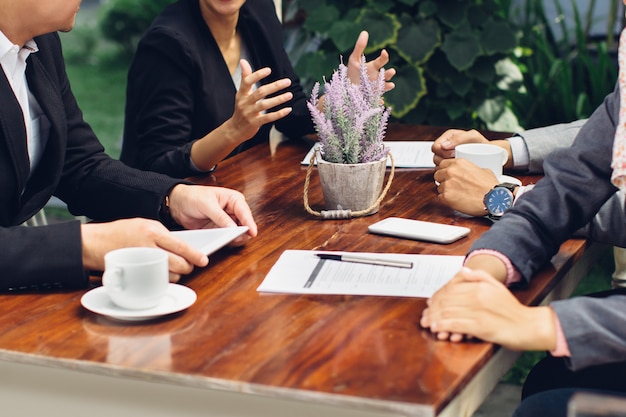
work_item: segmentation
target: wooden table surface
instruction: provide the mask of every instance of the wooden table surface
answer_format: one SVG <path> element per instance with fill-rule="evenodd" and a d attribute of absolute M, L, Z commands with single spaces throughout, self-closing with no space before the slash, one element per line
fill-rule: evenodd
<path fill-rule="evenodd" d="M 197 292 L 198 301 L 186 311 L 160 320 L 134 324 L 113 321 L 86 311 L 79 303 L 84 291 L 48 294 L 0 295 L 0 359 L 75 369 L 93 373 L 170 382 L 181 385 L 251 393 L 409 415 L 435 415 L 441 412 L 500 349 L 495 345 L 479 342 L 455 344 L 437 341 L 418 324 L 426 299 L 390 297 L 283 295 L 257 293 L 256 289 L 284 249 L 305 249 L 464 255 L 473 241 L 490 226 L 490 220 L 465 217 L 437 203 L 432 169 L 397 169 L 395 179 L 377 215 L 349 220 L 319 220 L 304 211 L 302 199 L 306 167 L 299 165 L 311 144 L 295 141 L 280 144 L 274 151 L 263 145 L 221 163 L 216 171 L 201 182 L 238 189 L 246 195 L 259 227 L 259 236 L 241 249 L 226 248 L 211 256 L 210 265 L 184 278 L 182 282 Z M 367 234 L 367 226 L 390 215 L 467 226 L 472 230 L 469 236 L 446 246 Z M 581 239 L 566 242 L 551 264 L 536 277 L 529 288 L 515 293 L 525 304 L 538 304 L 585 252 L 587 243 Z M 433 140 L 444 130 L 436 127 L 392 126 L 388 136 L 389 140 Z M 323 202 L 317 175 L 314 171 L 309 200 L 313 209 L 322 209 Z M 537 177 L 521 177 L 524 183 L 535 182 Z"/>

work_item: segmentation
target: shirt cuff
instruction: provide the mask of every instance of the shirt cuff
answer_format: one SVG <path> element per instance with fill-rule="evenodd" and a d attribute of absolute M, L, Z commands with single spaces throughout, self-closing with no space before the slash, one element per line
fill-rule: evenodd
<path fill-rule="evenodd" d="M 567 341 L 561 326 L 560 321 L 557 314 L 553 310 L 553 314 L 556 332 L 556 345 L 554 350 L 550 351 L 550 354 L 555 357 L 570 357 L 571 355 Z"/>
<path fill-rule="evenodd" d="M 534 187 L 534 184 L 529 184 L 531 185 L 524 186 L 522 185 L 517 187 L 517 189 L 515 193 L 515 197 L 513 201 L 513 205 L 514 207 L 518 200 L 521 195 L 530 190 Z"/>
<path fill-rule="evenodd" d="M 511 150 L 513 162 L 513 169 L 518 170 L 527 170 L 529 166 L 530 160 L 528 150 L 526 144 L 524 140 L 521 136 L 517 135 L 507 139 L 511 147 Z"/>
<path fill-rule="evenodd" d="M 480 249 L 473 251 L 466 256 L 465 263 L 474 256 L 479 255 L 489 255 L 494 256 L 503 262 L 506 268 L 507 274 L 506 279 L 504 283 L 507 287 L 522 281 L 522 277 L 520 272 L 516 269 L 508 258 L 503 254 L 497 251 L 489 249 Z"/>

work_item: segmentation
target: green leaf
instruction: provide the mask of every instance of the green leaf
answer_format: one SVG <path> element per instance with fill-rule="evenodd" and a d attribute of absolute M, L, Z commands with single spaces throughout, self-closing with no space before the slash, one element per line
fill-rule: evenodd
<path fill-rule="evenodd" d="M 418 11 L 419 15 L 426 18 L 429 17 L 433 16 L 438 10 L 437 3 L 432 1 L 424 1 L 419 4 L 419 8 Z"/>
<path fill-rule="evenodd" d="M 473 84 L 473 80 L 462 73 L 459 73 L 454 77 L 450 80 L 449 84 L 452 90 L 457 96 L 464 97 L 470 90 Z"/>
<path fill-rule="evenodd" d="M 333 58 L 331 60 L 331 55 L 318 51 L 310 52 L 302 55 L 295 68 L 296 73 L 302 73 L 311 74 L 314 79 L 313 82 L 319 82 L 323 84 L 323 79 L 324 75 L 328 79 L 337 66 L 339 57 Z"/>
<path fill-rule="evenodd" d="M 437 98 L 445 98 L 451 95 L 452 91 L 452 90 L 449 84 L 442 82 L 438 82 L 440 83 L 436 83 L 435 90 Z"/>
<path fill-rule="evenodd" d="M 375 11 L 379 13 L 385 13 L 392 9 L 394 5 L 394 1 L 390 0 L 367 0 L 366 5 L 364 8 Z"/>
<path fill-rule="evenodd" d="M 524 130 L 522 126 L 520 126 L 517 118 L 510 108 L 505 107 L 503 111 L 497 119 L 493 122 L 487 124 L 487 128 L 490 130 L 504 132 L 520 132 Z"/>
<path fill-rule="evenodd" d="M 348 53 L 352 51 L 355 42 L 359 34 L 362 29 L 361 25 L 355 22 L 345 22 L 341 21 L 333 23 L 327 34 L 335 45 L 338 51 Z"/>
<path fill-rule="evenodd" d="M 396 41 L 401 24 L 395 15 L 387 14 L 380 14 L 365 9 L 355 23 L 360 25 L 361 29 L 369 32 L 369 42 L 364 54 L 367 54 L 377 51 L 388 46 Z"/>
<path fill-rule="evenodd" d="M 478 107 L 476 111 L 478 115 L 481 119 L 487 123 L 494 123 L 501 117 L 504 112 L 506 108 L 506 99 L 502 96 L 497 96 L 497 97 L 485 99 Z"/>
<path fill-rule="evenodd" d="M 496 73 L 492 60 L 484 57 L 479 57 L 476 61 L 472 67 L 467 70 L 468 75 L 485 84 L 490 84 L 494 80 Z"/>
<path fill-rule="evenodd" d="M 464 27 L 448 34 L 444 40 L 441 49 L 446 55 L 451 65 L 455 67 L 458 71 L 463 71 L 471 67 L 474 62 L 481 53 L 480 43 L 477 35 L 469 30 L 467 27 Z"/>
<path fill-rule="evenodd" d="M 452 121 L 462 116 L 467 110 L 465 103 L 461 100 L 457 99 L 458 100 L 450 100 L 446 107 L 446 112 L 448 116 Z"/>
<path fill-rule="evenodd" d="M 504 22 L 497 22 L 492 19 L 490 19 L 485 25 L 481 35 L 481 44 L 486 53 L 490 55 L 497 53 L 505 53 L 513 50 L 517 43 L 515 35 L 508 23 Z"/>
<path fill-rule="evenodd" d="M 466 1 L 450 0 L 438 0 L 438 11 L 437 15 L 442 22 L 452 28 L 456 28 L 467 21 L 466 17 L 468 8 L 470 2 Z"/>
<path fill-rule="evenodd" d="M 403 15 L 401 19 L 402 26 L 398 33 L 398 38 L 394 48 L 402 58 L 412 64 L 421 64 L 427 61 L 441 44 L 441 33 L 439 27 L 436 22 L 432 20 L 420 21 L 419 23 L 413 22 L 409 16 Z"/>
<path fill-rule="evenodd" d="M 495 64 L 495 70 L 500 79 L 497 84 L 498 89 L 505 91 L 519 89 L 523 83 L 523 76 L 518 66 L 517 66 L 508 58 L 500 60 Z"/>
<path fill-rule="evenodd" d="M 339 20 L 340 16 L 339 10 L 334 6 L 324 4 L 310 10 L 303 25 L 304 28 L 318 33 L 326 34 L 337 21 Z"/>
<path fill-rule="evenodd" d="M 397 118 L 401 118 L 412 109 L 416 106 L 419 101 L 426 93 L 426 83 L 424 78 L 422 69 L 411 65 L 407 65 L 396 69 L 398 70 L 392 81 L 396 84 L 394 89 L 385 93 L 385 102 L 392 107 L 392 115 Z"/>

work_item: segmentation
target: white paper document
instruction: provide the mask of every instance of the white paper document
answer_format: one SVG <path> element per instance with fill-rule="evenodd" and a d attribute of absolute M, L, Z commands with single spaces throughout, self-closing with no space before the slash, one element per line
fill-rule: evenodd
<path fill-rule="evenodd" d="M 389 141 L 384 144 L 389 147 L 394 159 L 395 168 L 434 168 L 433 155 L 431 148 L 434 141 Z M 300 163 L 303 165 L 309 165 L 311 158 L 315 151 L 317 143 L 310 150 Z M 387 161 L 387 166 L 392 166 L 389 157 Z"/>
<path fill-rule="evenodd" d="M 377 253 L 337 252 L 322 252 L 302 250 L 285 250 L 256 291 L 263 292 L 302 294 L 372 295 L 378 296 L 429 297 L 440 288 L 461 269 L 464 256 Z M 366 264 L 326 259 L 321 259 L 315 254 L 345 254 L 382 259 L 408 261 L 413 263 L 411 268 L 396 267 Z"/>

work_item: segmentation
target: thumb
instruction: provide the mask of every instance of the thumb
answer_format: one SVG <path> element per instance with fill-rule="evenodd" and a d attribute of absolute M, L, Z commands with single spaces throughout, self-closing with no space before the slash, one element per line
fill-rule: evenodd
<path fill-rule="evenodd" d="M 242 72 L 241 76 L 242 80 L 248 76 L 252 74 L 252 70 L 251 66 L 247 60 L 245 59 L 241 59 L 240 62 L 241 72 Z"/>

